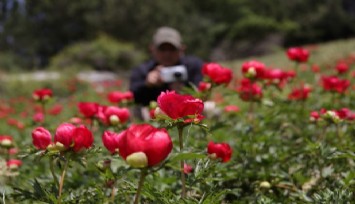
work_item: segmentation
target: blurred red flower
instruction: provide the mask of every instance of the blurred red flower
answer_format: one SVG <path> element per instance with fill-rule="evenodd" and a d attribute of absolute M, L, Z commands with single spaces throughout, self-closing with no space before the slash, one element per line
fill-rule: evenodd
<path fill-rule="evenodd" d="M 212 157 L 220 158 L 223 161 L 221 162 L 226 162 L 230 161 L 232 154 L 232 150 L 228 143 L 215 143 L 211 141 L 211 142 L 208 143 L 207 150 L 208 154 L 212 155 Z"/>
<path fill-rule="evenodd" d="M 306 100 L 308 98 L 310 91 L 311 93 L 312 88 L 306 85 L 302 85 L 302 87 L 300 88 L 294 88 L 290 94 L 288 95 L 288 99 L 291 100 Z"/>
<path fill-rule="evenodd" d="M 45 118 L 44 114 L 42 112 L 38 112 L 34 114 L 32 118 L 34 122 L 39 123 L 43 123 Z"/>
<path fill-rule="evenodd" d="M 132 101 L 133 99 L 133 93 L 129 91 L 125 92 L 115 91 L 110 92 L 107 96 L 108 100 L 112 103 L 118 103 L 126 101 Z"/>
<path fill-rule="evenodd" d="M 265 68 L 265 65 L 262 63 L 258 61 L 254 60 L 250 61 L 248 61 L 243 63 L 242 66 L 242 72 L 244 76 L 244 77 L 252 79 L 261 79 L 263 76 Z"/>
<path fill-rule="evenodd" d="M 79 112 L 85 117 L 88 118 L 93 118 L 97 113 L 99 108 L 99 104 L 94 102 L 79 102 L 78 105 Z"/>
<path fill-rule="evenodd" d="M 228 105 L 224 107 L 224 111 L 227 112 L 239 112 L 239 110 L 240 110 L 238 106 L 232 105 Z"/>
<path fill-rule="evenodd" d="M 212 81 L 217 84 L 228 84 L 232 79 L 232 72 L 230 69 L 223 67 L 219 64 L 215 63 L 205 63 L 202 68 L 202 74 L 209 77 L 211 80 Z"/>
<path fill-rule="evenodd" d="M 60 104 L 57 104 L 55 105 L 49 109 L 48 110 L 48 114 L 53 115 L 57 115 L 61 113 L 63 108 L 64 107 Z"/>
<path fill-rule="evenodd" d="M 94 139 L 92 134 L 91 131 L 84 126 L 77 127 L 71 124 L 67 123 L 64 123 L 59 126 L 58 127 L 55 134 L 54 141 L 56 143 L 58 142 L 64 145 L 67 149 L 72 147 L 74 151 L 77 152 L 85 148 L 87 149 L 91 147 Z"/>
<path fill-rule="evenodd" d="M 309 52 L 308 50 L 301 47 L 292 47 L 288 49 L 286 53 L 289 59 L 293 61 L 300 62 L 307 62 L 309 57 Z"/>
<path fill-rule="evenodd" d="M 20 160 L 15 159 L 11 159 L 6 162 L 8 163 L 6 163 L 8 168 L 11 169 L 15 169 L 19 168 L 22 164 L 22 161 Z"/>
<path fill-rule="evenodd" d="M 42 127 L 36 127 L 32 132 L 32 142 L 34 146 L 38 149 L 46 149 L 47 147 L 51 142 L 52 137 L 50 132 L 46 129 Z"/>
<path fill-rule="evenodd" d="M 127 122 L 130 116 L 130 113 L 128 109 L 126 108 L 121 108 L 114 106 L 102 106 L 99 109 L 98 118 L 99 116 L 100 121 L 107 125 L 113 125 L 122 124 Z"/>
<path fill-rule="evenodd" d="M 242 79 L 240 84 L 237 88 L 236 90 L 238 93 L 240 98 L 245 101 L 257 101 L 261 99 L 263 95 L 262 92 L 262 88 L 256 83 L 252 83 L 249 79 L 243 78 L 245 79 Z"/>
<path fill-rule="evenodd" d="M 204 108 L 204 104 L 202 100 L 192 97 L 194 96 L 188 95 L 181 95 L 174 92 L 176 91 L 165 91 L 167 92 L 162 92 L 158 97 L 157 102 L 160 109 L 167 115 L 171 118 L 174 119 L 183 118 L 187 116 L 194 116 L 194 115 L 198 118 L 201 114 Z"/>
<path fill-rule="evenodd" d="M 344 93 L 350 85 L 350 81 L 345 79 L 341 79 L 336 76 L 322 76 L 321 78 L 321 82 L 324 90 L 329 91 L 335 91 L 339 93 Z"/>
<path fill-rule="evenodd" d="M 35 100 L 38 101 L 43 101 L 47 100 L 53 96 L 53 93 L 51 89 L 37 89 L 39 90 L 35 90 L 32 95 Z"/>
<path fill-rule="evenodd" d="M 209 90 L 211 87 L 211 83 L 205 82 L 200 82 L 198 86 L 198 89 L 201 93 L 202 92 Z"/>
<path fill-rule="evenodd" d="M 338 74 L 342 74 L 347 72 L 349 69 L 349 65 L 347 63 L 340 61 L 342 62 L 338 62 L 336 66 L 336 71 L 337 69 Z"/>

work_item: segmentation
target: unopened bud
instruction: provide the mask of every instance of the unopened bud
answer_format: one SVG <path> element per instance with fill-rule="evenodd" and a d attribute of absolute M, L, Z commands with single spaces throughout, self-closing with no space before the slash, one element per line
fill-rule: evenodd
<path fill-rule="evenodd" d="M 256 71 L 254 67 L 250 67 L 246 73 L 245 72 L 245 77 L 250 79 L 255 78 L 256 74 L 257 74 Z"/>
<path fill-rule="evenodd" d="M 62 151 L 66 150 L 66 148 L 62 143 L 58 142 L 54 143 L 52 143 L 47 146 L 47 150 L 50 152 L 55 152 Z"/>
<path fill-rule="evenodd" d="M 141 152 L 138 152 L 131 154 L 128 156 L 127 155 L 126 161 L 129 165 L 135 168 L 143 168 L 148 166 L 148 159 L 145 153 Z"/>
<path fill-rule="evenodd" d="M 164 118 L 163 119 L 167 117 L 167 115 L 158 107 L 156 107 L 154 111 L 154 117 L 158 119 Z"/>
<path fill-rule="evenodd" d="M 260 188 L 268 189 L 272 186 L 271 185 L 268 181 L 264 181 L 260 183 Z"/>
<path fill-rule="evenodd" d="M 110 124 L 114 126 L 114 125 L 118 125 L 120 122 L 120 120 L 118 116 L 116 115 L 111 115 L 109 118 Z"/>
<path fill-rule="evenodd" d="M 46 102 L 50 100 L 48 99 L 52 98 L 48 95 L 44 95 L 46 96 L 43 96 L 43 102 Z"/>
<path fill-rule="evenodd" d="M 152 109 L 157 107 L 158 105 L 156 101 L 151 101 L 149 105 L 149 108 Z"/>
<path fill-rule="evenodd" d="M 5 140 L 2 140 L 0 144 L 2 147 L 9 148 L 13 147 L 13 143 L 12 140 L 8 139 L 3 139 Z"/>
<path fill-rule="evenodd" d="M 209 154 L 208 157 L 213 160 L 217 159 L 217 154 L 215 153 L 211 153 L 213 154 Z"/>

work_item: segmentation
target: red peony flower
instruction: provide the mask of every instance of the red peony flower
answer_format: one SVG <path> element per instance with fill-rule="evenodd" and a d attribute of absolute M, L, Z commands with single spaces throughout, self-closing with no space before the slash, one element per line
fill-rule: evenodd
<path fill-rule="evenodd" d="M 78 104 L 78 108 L 81 114 L 85 116 L 84 117 L 88 118 L 92 118 L 93 117 L 97 114 L 99 106 L 99 104 L 98 103 L 90 102 L 79 102 Z"/>
<path fill-rule="evenodd" d="M 234 113 L 239 112 L 239 110 L 240 110 L 238 106 L 232 105 L 228 105 L 224 107 L 224 111 L 227 112 L 236 112 Z"/>
<path fill-rule="evenodd" d="M 94 139 L 92 134 L 91 131 L 84 126 L 77 127 L 71 124 L 67 123 L 62 123 L 57 129 L 55 134 L 54 141 L 56 143 L 58 142 L 64 145 L 67 149 L 72 147 L 74 151 L 77 152 L 85 148 L 87 149 L 91 147 Z"/>
<path fill-rule="evenodd" d="M 320 69 L 319 65 L 315 64 L 314 63 L 311 67 L 312 72 L 317 73 L 321 72 L 320 71 Z"/>
<path fill-rule="evenodd" d="M 217 84 L 228 84 L 232 79 L 232 72 L 230 69 L 222 67 L 220 64 L 214 63 L 207 63 L 203 65 L 202 70 L 202 74 L 208 76 L 211 80 L 212 81 Z"/>
<path fill-rule="evenodd" d="M 122 138 L 122 134 L 126 133 L 124 132 L 126 131 L 122 131 L 122 132 L 118 134 L 114 132 L 109 131 L 105 131 L 102 136 L 102 140 L 104 145 L 112 154 L 114 153 L 118 153 L 119 143 Z"/>
<path fill-rule="evenodd" d="M 300 62 L 307 62 L 309 57 L 309 52 L 308 50 L 301 47 L 293 47 L 288 49 L 286 55 L 287 53 L 288 58 L 293 61 Z"/>
<path fill-rule="evenodd" d="M 7 147 L 12 147 L 13 145 L 13 138 L 11 136 L 5 135 L 0 135 L 0 146 Z"/>
<path fill-rule="evenodd" d="M 72 133 L 73 147 L 72 147 L 75 152 L 78 152 L 82 150 L 83 149 L 87 149 L 91 147 L 93 143 L 94 139 L 92 132 L 84 126 L 80 126 L 75 128 Z"/>
<path fill-rule="evenodd" d="M 343 80 L 335 76 L 322 76 L 321 79 L 322 85 L 324 90 L 329 91 L 335 91 L 339 93 L 344 93 L 350 85 L 350 81 L 345 79 Z"/>
<path fill-rule="evenodd" d="M 279 88 L 283 88 L 286 83 L 290 78 L 294 78 L 296 74 L 294 71 L 285 71 L 275 68 L 277 69 L 265 69 L 264 72 L 263 78 L 266 82 L 268 84 L 276 84 Z"/>
<path fill-rule="evenodd" d="M 189 164 L 184 163 L 184 169 L 183 170 L 185 174 L 188 174 L 192 172 L 193 170 L 192 166 L 188 165 Z"/>
<path fill-rule="evenodd" d="M 347 72 L 349 69 L 349 65 L 347 63 L 343 62 L 339 62 L 338 64 L 337 62 L 336 69 L 338 73 L 338 74 L 342 74 Z"/>
<path fill-rule="evenodd" d="M 227 162 L 231 159 L 232 151 L 231 147 L 226 143 L 215 143 L 211 141 L 208 145 L 207 148 L 207 152 L 214 157 L 219 158 L 223 161 L 221 162 Z"/>
<path fill-rule="evenodd" d="M 263 96 L 261 87 L 257 84 L 256 83 L 252 83 L 249 79 L 242 79 L 240 86 L 239 87 L 238 86 L 236 91 L 239 93 L 239 96 L 242 100 L 247 101 L 257 101 L 261 99 L 262 97 Z"/>
<path fill-rule="evenodd" d="M 22 164 L 22 161 L 20 160 L 15 159 L 11 159 L 6 162 L 8 163 L 6 163 L 8 168 L 11 169 L 15 169 L 19 168 Z"/>
<path fill-rule="evenodd" d="M 32 142 L 34 146 L 38 149 L 43 149 L 43 150 L 47 148 L 47 147 L 51 142 L 52 137 L 50 132 L 46 129 L 42 127 L 38 127 L 32 131 Z"/>
<path fill-rule="evenodd" d="M 158 129 L 151 125 L 147 124 L 140 124 L 138 125 L 133 125 L 129 128 L 116 136 L 114 136 L 116 141 L 118 140 L 118 145 L 119 153 L 122 158 L 126 160 L 129 156 L 135 153 L 141 153 L 145 154 L 147 161 L 147 166 L 153 166 L 158 164 L 166 158 L 170 153 L 172 149 L 173 145 L 170 137 L 168 133 L 165 129 Z"/>
<path fill-rule="evenodd" d="M 133 93 L 129 91 L 125 92 L 114 91 L 110 92 L 107 96 L 108 100 L 112 103 L 119 103 L 125 101 L 132 101 L 133 99 Z"/>
<path fill-rule="evenodd" d="M 45 122 L 44 121 L 45 117 L 43 113 L 42 112 L 38 112 L 34 114 L 32 118 L 34 122 L 39 123 Z"/>
<path fill-rule="evenodd" d="M 211 83 L 204 82 L 200 82 L 198 88 L 199 91 L 202 92 L 209 90 L 211 87 Z"/>
<path fill-rule="evenodd" d="M 288 95 L 288 99 L 291 100 L 306 100 L 308 98 L 310 91 L 311 93 L 311 88 L 308 86 L 302 86 L 301 88 L 297 88 L 293 89 L 291 93 Z"/>
<path fill-rule="evenodd" d="M 194 115 L 198 117 L 202 112 L 204 108 L 204 104 L 202 100 L 195 98 L 190 95 L 180 95 L 176 93 L 174 92 L 176 91 L 165 91 L 167 92 L 162 92 L 158 97 L 157 102 L 160 109 L 162 111 L 172 119 L 176 119 L 183 118 L 187 116 L 194 116 Z"/>
<path fill-rule="evenodd" d="M 105 123 L 106 124 L 113 125 L 122 124 L 128 121 L 130 114 L 129 110 L 126 108 L 121 108 L 114 106 L 108 106 L 110 107 L 105 107 L 103 110 L 104 120 L 101 121 Z"/>
<path fill-rule="evenodd" d="M 35 90 L 32 95 L 35 100 L 38 101 L 45 101 L 49 99 L 53 96 L 52 90 L 50 89 L 37 89 L 39 90 Z"/>
<path fill-rule="evenodd" d="M 68 123 L 63 123 L 57 127 L 56 132 L 54 137 L 54 141 L 55 143 L 58 142 L 62 144 L 67 148 L 70 148 L 73 142 L 73 130 L 77 127 L 73 125 Z"/>
<path fill-rule="evenodd" d="M 60 114 L 63 108 L 63 106 L 59 104 L 57 104 L 55 105 L 48 110 L 48 113 L 51 115 L 56 115 Z"/>
<path fill-rule="evenodd" d="M 263 77 L 263 74 L 265 69 L 265 65 L 262 63 L 258 61 L 254 60 L 250 61 L 248 61 L 244 63 L 243 62 L 242 68 L 242 72 L 244 76 L 244 77 L 252 79 L 259 79 Z"/>

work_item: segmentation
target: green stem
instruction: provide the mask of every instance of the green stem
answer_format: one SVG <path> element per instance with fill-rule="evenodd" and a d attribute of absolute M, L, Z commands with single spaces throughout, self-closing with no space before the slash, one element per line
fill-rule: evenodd
<path fill-rule="evenodd" d="M 181 197 L 184 198 L 186 197 L 185 175 L 184 170 L 184 162 L 182 159 L 180 162 L 180 170 L 181 176 L 182 188 Z M 180 150 L 180 154 L 183 150 L 183 126 L 178 126 L 179 142 Z"/>
<path fill-rule="evenodd" d="M 42 122 L 44 123 L 46 119 L 46 114 L 45 103 L 43 102 L 41 102 L 43 114 L 44 121 Z"/>
<path fill-rule="evenodd" d="M 141 174 L 140 179 L 138 185 L 137 191 L 135 197 L 134 204 L 138 204 L 139 202 L 139 200 L 141 192 L 144 182 L 145 178 L 147 174 L 147 169 L 145 168 L 141 170 Z"/>
<path fill-rule="evenodd" d="M 55 160 L 51 160 L 50 163 L 50 170 L 52 174 L 54 183 L 55 183 L 58 188 L 59 186 L 59 184 L 58 179 L 54 171 L 54 164 Z"/>
<path fill-rule="evenodd" d="M 115 186 L 112 187 L 111 195 L 111 199 L 112 203 L 114 203 L 115 197 Z"/>
<path fill-rule="evenodd" d="M 67 159 L 65 163 L 65 165 L 60 179 L 59 188 L 58 203 L 59 204 L 61 203 L 61 199 L 62 191 L 63 188 L 65 175 L 68 167 L 69 161 L 69 159 Z"/>

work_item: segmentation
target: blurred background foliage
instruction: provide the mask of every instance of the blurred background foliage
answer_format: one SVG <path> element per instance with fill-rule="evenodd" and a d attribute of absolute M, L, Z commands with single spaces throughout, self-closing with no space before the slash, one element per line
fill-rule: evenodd
<path fill-rule="evenodd" d="M 187 53 L 197 55 L 208 61 L 216 61 L 229 60 L 264 54 L 293 45 L 313 44 L 338 39 L 355 37 L 355 0 L 314 0 L 310 1 L 302 0 L 258 0 L 254 1 L 242 0 L 222 0 L 218 1 L 210 0 L 201 1 L 195 0 L 155 0 L 151 1 L 129 0 L 66 0 L 56 1 L 44 0 L 40 1 L 32 0 L 0 0 L 0 69 L 6 70 L 15 69 L 39 69 L 71 67 L 81 67 L 99 70 L 127 70 L 149 55 L 148 48 L 152 35 L 157 27 L 165 25 L 174 27 L 181 31 L 185 42 L 188 46 Z"/>

